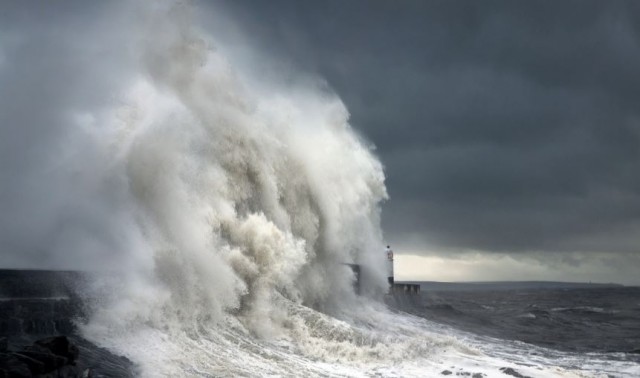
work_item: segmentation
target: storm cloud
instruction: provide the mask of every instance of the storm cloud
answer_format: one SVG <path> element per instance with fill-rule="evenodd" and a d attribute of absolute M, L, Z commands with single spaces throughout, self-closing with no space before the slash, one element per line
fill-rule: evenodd
<path fill-rule="evenodd" d="M 640 240 L 640 132 L 640 76 L 635 72 L 640 65 L 640 7 L 634 2 L 565 1 L 519 2 L 429 1 L 311 2 L 279 1 L 262 4 L 235 1 L 224 4 L 226 10 L 245 25 L 252 36 L 261 40 L 263 49 L 272 50 L 326 79 L 329 86 L 342 97 L 351 113 L 351 123 L 374 143 L 385 166 L 390 199 L 384 206 L 383 228 L 390 242 L 416 250 L 424 248 L 454 251 L 519 252 L 574 252 L 637 253 Z"/>
<path fill-rule="evenodd" d="M 640 74 L 640 4 L 630 1 L 324 1 L 320 2 L 220 0 L 193 3 L 200 27 L 215 36 L 224 35 L 227 51 L 247 56 L 273 57 L 273 61 L 254 60 L 252 70 L 295 80 L 311 76 L 341 97 L 351 114 L 350 123 L 375 149 L 384 165 L 390 199 L 383 205 L 382 224 L 386 239 L 400 252 L 429 255 L 435 252 L 458 259 L 471 253 L 491 254 L 494 262 L 505 256 L 573 267 L 592 260 L 594 266 L 609 265 L 603 279 L 614 276 L 617 268 L 640 261 Z M 5 265 L 27 266 L 44 246 L 63 251 L 72 244 L 95 242 L 117 250 L 122 226 L 115 204 L 119 182 L 84 182 L 82 168 L 108 166 L 92 143 L 96 129 L 77 134 L 78 123 L 92 124 L 81 111 L 99 114 L 103 107 L 112 105 L 132 69 L 129 32 L 136 24 L 135 5 L 123 13 L 122 3 L 3 2 L 0 14 L 0 194 L 2 246 L 21 258 L 1 261 Z M 64 138 L 84 138 L 78 151 L 60 150 Z M 76 163 L 75 175 L 60 175 L 55 164 Z"/>

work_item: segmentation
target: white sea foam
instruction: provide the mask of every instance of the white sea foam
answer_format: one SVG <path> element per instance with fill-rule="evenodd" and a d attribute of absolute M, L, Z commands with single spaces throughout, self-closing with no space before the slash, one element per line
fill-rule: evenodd
<path fill-rule="evenodd" d="M 606 310 L 600 307 L 586 306 L 578 306 L 576 307 L 564 307 L 552 308 L 551 311 L 554 312 L 562 312 L 573 311 L 580 312 L 601 313 L 605 313 L 612 314 L 619 313 L 619 311 L 617 310 Z"/>

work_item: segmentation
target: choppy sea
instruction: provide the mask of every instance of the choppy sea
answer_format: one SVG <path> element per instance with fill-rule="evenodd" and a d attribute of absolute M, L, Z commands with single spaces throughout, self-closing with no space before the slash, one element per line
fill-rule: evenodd
<path fill-rule="evenodd" d="M 516 340 L 540 346 L 566 351 L 612 353 L 624 353 L 633 352 L 628 357 L 640 361 L 640 297 L 640 287 L 623 287 L 621 288 L 497 290 L 485 291 L 435 291 L 423 293 L 424 317 L 453 327 L 483 335 L 510 340 Z"/>
<path fill-rule="evenodd" d="M 509 345 L 507 354 L 549 358 L 568 369 L 582 370 L 597 360 L 597 365 L 590 372 L 595 374 L 600 373 L 607 377 L 626 376 L 640 376 L 640 287 L 605 287 L 601 288 L 523 288 L 491 290 L 431 290 L 423 288 L 421 305 L 412 313 L 433 322 L 455 330 L 467 333 L 477 346 L 485 340 L 492 345 L 486 352 L 494 355 L 500 352 L 494 347 L 502 343 Z M 625 371 L 616 370 L 616 366 L 626 366 Z"/>

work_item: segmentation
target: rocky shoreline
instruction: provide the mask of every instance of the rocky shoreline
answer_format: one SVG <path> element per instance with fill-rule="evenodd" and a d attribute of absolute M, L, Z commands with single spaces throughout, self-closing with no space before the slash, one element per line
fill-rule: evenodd
<path fill-rule="evenodd" d="M 138 376 L 134 364 L 125 357 L 118 356 L 78 336 L 67 336 L 62 335 L 36 339 L 32 342 L 24 341 L 25 338 L 16 339 L 0 338 L 0 377 L 81 378 L 97 378 L 102 377 L 106 378 L 133 377 Z"/>
<path fill-rule="evenodd" d="M 75 294 L 84 280 L 81 274 L 74 272 L 64 272 L 21 270 L 0 270 L 0 377 L 52 377 L 64 378 L 89 377 L 122 378 L 138 376 L 135 365 L 125 357 L 119 356 L 84 339 L 78 332 L 76 324 L 85 318 L 84 308 L 81 301 Z"/>

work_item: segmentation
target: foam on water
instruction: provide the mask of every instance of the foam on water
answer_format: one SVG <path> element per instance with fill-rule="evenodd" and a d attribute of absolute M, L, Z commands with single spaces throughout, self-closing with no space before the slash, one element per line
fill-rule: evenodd
<path fill-rule="evenodd" d="M 126 354 L 141 364 L 145 376 L 304 376 L 317 377 L 338 376 L 361 377 L 369 376 L 408 377 L 437 376 L 447 369 L 454 374 L 484 374 L 489 377 L 504 376 L 503 370 L 508 367 L 528 377 L 581 377 L 634 376 L 638 371 L 638 366 L 630 363 L 613 363 L 597 355 L 578 355 L 547 350 L 522 343 L 510 342 L 467 334 L 406 314 L 390 312 L 377 304 L 360 299 L 360 312 L 340 315 L 342 320 L 294 303 L 281 297 L 274 297 L 273 301 L 285 309 L 288 320 L 282 333 L 270 338 L 255 337 L 237 317 L 229 316 L 216 326 L 205 326 L 193 333 L 175 333 L 151 327 L 138 327 L 131 332 L 114 338 L 110 332 L 101 336 L 93 334 L 101 343 Z"/>

